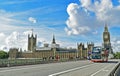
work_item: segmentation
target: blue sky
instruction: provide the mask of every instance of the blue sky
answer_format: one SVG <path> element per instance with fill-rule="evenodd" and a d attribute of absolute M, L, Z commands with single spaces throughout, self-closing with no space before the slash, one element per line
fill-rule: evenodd
<path fill-rule="evenodd" d="M 82 42 L 86 44 L 88 42 L 94 42 L 96 46 L 97 45 L 102 45 L 102 35 L 104 28 L 104 24 L 107 23 L 108 25 L 111 36 L 111 42 L 113 47 L 115 51 L 119 51 L 120 47 L 120 34 L 119 36 L 120 30 L 120 20 L 119 22 L 120 14 L 120 0 L 0 0 L 0 17 L 1 15 L 0 22 L 1 29 L 0 32 L 0 37 L 1 37 L 0 41 L 2 41 L 0 45 L 0 49 L 8 48 L 13 47 L 17 47 L 26 49 L 27 47 L 27 35 L 32 32 L 31 31 L 32 27 L 34 29 L 34 33 L 38 35 L 38 42 L 42 44 L 45 43 L 51 43 L 53 33 L 54 35 L 55 33 L 56 41 L 56 42 L 60 44 L 62 48 L 63 47 L 72 47 L 77 48 L 76 44 L 80 42 Z"/>

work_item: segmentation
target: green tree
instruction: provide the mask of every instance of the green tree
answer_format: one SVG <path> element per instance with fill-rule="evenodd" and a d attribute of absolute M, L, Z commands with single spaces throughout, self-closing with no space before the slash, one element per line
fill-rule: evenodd
<path fill-rule="evenodd" d="M 4 59 L 8 58 L 8 53 L 4 51 L 1 50 L 0 53 L 0 59 Z"/>
<path fill-rule="evenodd" d="M 119 59 L 120 59 L 120 52 L 116 52 L 115 54 L 114 52 L 114 58 Z"/>

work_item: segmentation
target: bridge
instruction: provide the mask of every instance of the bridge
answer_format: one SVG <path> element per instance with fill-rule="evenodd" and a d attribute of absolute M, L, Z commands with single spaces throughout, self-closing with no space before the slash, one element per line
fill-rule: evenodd
<path fill-rule="evenodd" d="M 119 64 L 119 60 L 109 60 L 108 62 L 100 63 L 94 63 L 88 60 L 80 60 L 78 61 L 70 61 L 66 62 L 52 63 L 32 65 L 22 66 L 18 66 L 8 67 L 0 68 L 0 76 L 112 76 L 113 73 L 117 73 L 118 74 L 118 72 L 116 72 L 116 70 L 119 71 L 115 68 L 117 68 Z"/>

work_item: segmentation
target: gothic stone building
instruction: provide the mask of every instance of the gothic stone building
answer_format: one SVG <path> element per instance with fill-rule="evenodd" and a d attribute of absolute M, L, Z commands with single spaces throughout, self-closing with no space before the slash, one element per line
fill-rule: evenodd
<path fill-rule="evenodd" d="M 78 58 L 83 59 L 87 58 L 88 52 L 89 51 L 91 51 L 93 46 L 95 45 L 93 43 L 89 43 L 87 44 L 87 48 L 85 48 L 83 43 L 77 44 L 78 48 L 76 49 L 69 48 L 71 49 L 61 48 L 60 49 L 59 44 L 56 44 L 55 38 L 53 35 L 53 39 L 51 44 L 49 47 L 49 44 L 44 44 L 44 47 L 37 47 L 36 45 L 37 39 L 37 35 L 33 35 L 33 33 L 30 35 L 28 35 L 28 51 L 24 51 L 24 53 L 22 50 L 18 51 L 20 50 L 16 48 L 11 48 L 9 51 L 9 58 L 38 58 L 45 59 L 43 58 L 48 59 L 53 59 L 57 58 L 62 59 Z"/>
<path fill-rule="evenodd" d="M 85 59 L 89 56 L 91 52 L 93 47 L 94 47 L 94 43 L 87 43 L 87 47 L 86 49 L 83 43 L 81 43 L 77 44 L 77 48 L 75 49 L 70 49 L 60 48 L 58 43 L 57 45 L 56 43 L 54 35 L 52 41 L 51 45 L 47 44 L 43 44 L 45 45 L 42 47 L 38 47 L 36 46 L 37 40 L 37 35 L 34 35 L 33 33 L 30 35 L 28 35 L 28 51 L 24 51 L 24 53 L 21 49 L 19 52 L 19 49 L 15 48 L 11 48 L 9 52 L 9 57 L 12 58 L 38 58 L 45 59 L 43 58 L 48 59 L 53 59 L 57 58 L 62 59 L 67 59 L 74 58 Z M 112 49 L 110 41 L 110 32 L 109 34 L 107 26 L 105 26 L 103 34 L 103 47 L 109 49 L 110 51 L 108 52 L 112 52 Z"/>

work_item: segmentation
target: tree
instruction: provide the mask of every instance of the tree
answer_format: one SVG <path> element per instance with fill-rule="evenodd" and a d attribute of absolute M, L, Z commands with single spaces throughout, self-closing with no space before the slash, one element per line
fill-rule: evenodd
<path fill-rule="evenodd" d="M 114 52 L 114 58 L 119 59 L 120 59 L 120 52 L 116 52 L 115 54 Z"/>
<path fill-rule="evenodd" d="M 0 53 L 0 59 L 4 59 L 8 58 L 8 53 L 4 51 L 1 50 Z"/>

